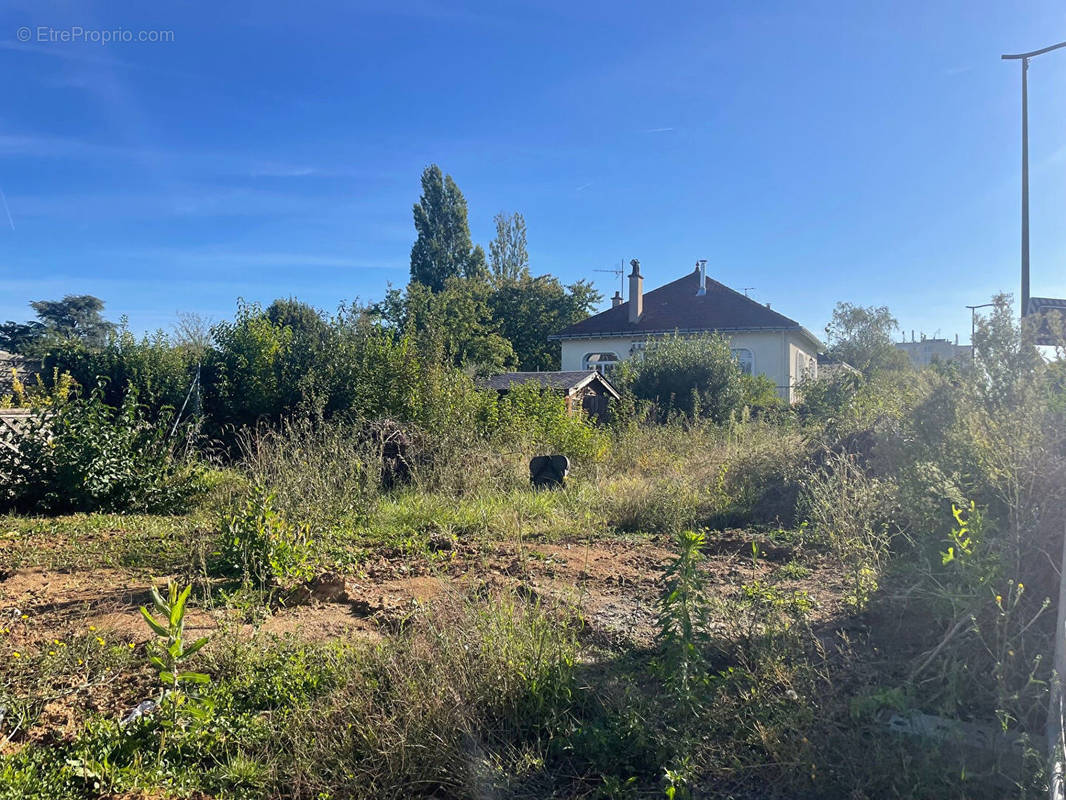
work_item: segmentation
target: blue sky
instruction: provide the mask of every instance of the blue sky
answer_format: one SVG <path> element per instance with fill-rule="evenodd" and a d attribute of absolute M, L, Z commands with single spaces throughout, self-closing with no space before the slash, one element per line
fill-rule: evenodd
<path fill-rule="evenodd" d="M 389 283 L 405 284 L 421 169 L 433 161 L 452 174 L 467 197 L 474 240 L 488 244 L 495 212 L 520 210 L 526 217 L 533 271 L 594 280 L 609 295 L 614 278 L 597 270 L 639 257 L 649 289 L 674 278 L 705 257 L 711 275 L 821 332 L 837 300 L 891 306 L 904 329 L 969 337 L 969 305 L 1002 290 L 1019 292 L 1019 66 L 998 56 L 1066 40 L 1066 9 L 1059 1 L 665 3 L 347 2 L 172 3 L 5 0 L 0 20 L 0 268 L 0 320 L 29 318 L 28 301 L 86 292 L 103 297 L 112 319 L 125 313 L 136 331 L 170 326 L 179 310 L 227 318 L 240 297 L 263 302 L 291 294 L 331 311 L 343 299 L 377 300 Z M 1041 56 L 1030 68 L 1033 295 L 1066 296 L 1066 51 Z M 172 31 L 171 43 L 39 41 L 72 30 Z"/>

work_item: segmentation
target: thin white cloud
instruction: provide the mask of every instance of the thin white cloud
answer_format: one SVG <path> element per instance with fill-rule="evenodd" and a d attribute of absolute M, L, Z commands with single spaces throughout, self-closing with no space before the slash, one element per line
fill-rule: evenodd
<path fill-rule="evenodd" d="M 8 135 L 0 135 L 0 157 L 43 157 L 62 158 L 106 155 L 123 152 L 121 149 L 104 145 L 95 145 L 81 140 L 47 135 Z"/>
<path fill-rule="evenodd" d="M 74 46 L 62 47 L 41 43 L 26 43 L 10 40 L 2 40 L 0 44 L 0 50 L 40 56 L 84 64 L 92 64 L 150 73 L 171 75 L 186 78 L 202 79 L 206 76 L 187 71 L 132 62 L 101 53 L 101 48 L 93 46 L 83 47 Z M 82 88 L 86 88 L 92 84 L 84 83 Z"/>
<path fill-rule="evenodd" d="M 110 251 L 100 254 L 107 257 L 168 264 L 172 266 L 237 267 L 286 267 L 358 269 L 407 269 L 408 263 L 396 261 L 392 262 L 332 253 L 261 250 L 236 250 L 191 248 L 187 249 L 157 248 L 153 249 Z"/>
<path fill-rule="evenodd" d="M 644 132 L 649 134 L 654 133 L 663 133 L 676 131 L 674 127 L 659 127 L 657 128 L 646 129 Z"/>
<path fill-rule="evenodd" d="M 169 165 L 171 169 L 186 176 L 197 173 L 203 176 L 227 176 L 231 177 L 295 179 L 306 178 L 375 178 L 379 174 L 370 171 L 346 169 L 264 156 L 260 157 L 220 152 L 191 152 L 162 148 L 100 143 L 84 139 L 44 134 L 9 133 L 0 135 L 0 158 L 26 158 L 90 160 L 118 160 Z"/>
<path fill-rule="evenodd" d="M 278 177 L 282 178 L 295 177 L 306 177 L 324 174 L 320 170 L 309 166 L 301 166 L 278 164 L 269 164 L 253 167 L 250 171 L 251 177 Z"/>
<path fill-rule="evenodd" d="M 2 201 L 3 207 L 12 232 L 15 231 L 15 226 L 11 212 L 5 195 L 1 187 L 0 190 L 0 201 Z"/>

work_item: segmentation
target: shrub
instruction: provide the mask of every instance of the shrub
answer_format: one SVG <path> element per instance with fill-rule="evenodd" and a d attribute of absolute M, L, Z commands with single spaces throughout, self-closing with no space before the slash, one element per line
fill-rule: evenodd
<path fill-rule="evenodd" d="M 758 416 L 774 413 L 779 413 L 788 408 L 787 404 L 778 394 L 776 384 L 767 375 L 741 375 L 742 399 L 743 405 L 750 409 L 753 415 Z"/>
<path fill-rule="evenodd" d="M 744 399 L 744 387 L 741 370 L 731 352 L 728 340 L 717 334 L 687 337 L 675 334 L 650 343 L 643 357 L 626 362 L 620 368 L 620 381 L 637 399 L 656 403 L 661 416 L 676 411 L 690 417 L 705 415 L 717 422 L 725 422 L 740 407 Z"/>
<path fill-rule="evenodd" d="M 135 391 L 139 403 L 149 409 L 153 415 L 168 407 L 175 410 L 182 407 L 196 373 L 197 355 L 174 344 L 162 330 L 139 339 L 124 325 L 109 334 L 105 342 L 98 346 L 84 340 L 68 339 L 56 342 L 45 359 L 46 380 L 51 369 L 51 379 L 46 381 L 51 388 L 57 386 L 63 374 L 68 373 L 76 383 L 84 387 L 101 386 L 103 401 L 114 407 L 120 406 L 130 390 Z"/>
<path fill-rule="evenodd" d="M 485 431 L 496 441 L 527 448 L 533 453 L 557 453 L 590 461 L 599 460 L 604 454 L 607 442 L 604 434 L 599 430 L 582 414 L 568 414 L 564 399 L 556 393 L 537 384 L 528 383 L 516 386 L 489 406 L 486 411 Z"/>
<path fill-rule="evenodd" d="M 9 437 L 8 446 L 0 444 L 0 475 L 4 478 L 0 492 L 0 509 L 56 514 L 79 511 L 136 512 L 140 511 L 174 511 L 201 489 L 202 472 L 198 467 L 181 464 L 174 455 L 176 441 L 166 413 L 150 420 L 132 390 L 117 409 L 106 405 L 98 388 L 87 397 L 71 399 L 46 408 L 29 417 L 22 431 Z"/>
<path fill-rule="evenodd" d="M 221 527 L 221 539 L 218 554 L 222 571 L 239 574 L 243 586 L 266 591 L 280 586 L 284 587 L 313 576 L 308 527 L 291 523 L 274 508 L 275 494 L 257 485 L 242 499 L 238 500 L 235 507 L 223 516 Z"/>
<path fill-rule="evenodd" d="M 799 388 L 801 400 L 798 409 L 801 416 L 805 419 L 821 422 L 828 422 L 836 420 L 845 415 L 864 380 L 861 374 L 840 368 L 827 375 L 816 379 L 809 378 L 802 381 Z"/>

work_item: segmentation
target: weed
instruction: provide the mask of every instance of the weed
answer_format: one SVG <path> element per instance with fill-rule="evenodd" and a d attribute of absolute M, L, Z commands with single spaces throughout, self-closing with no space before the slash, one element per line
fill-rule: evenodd
<path fill-rule="evenodd" d="M 186 604 L 193 587 L 189 586 L 179 592 L 177 584 L 170 580 L 166 599 L 153 585 L 151 592 L 155 612 L 161 615 L 162 623 L 143 605 L 140 609 L 143 618 L 158 640 L 148 645 L 149 661 L 157 671 L 161 689 L 159 704 L 163 711 L 161 718 L 165 727 L 175 728 L 184 714 L 202 724 L 209 716 L 213 707 L 210 701 L 189 690 L 194 687 L 207 684 L 211 681 L 207 674 L 186 670 L 184 664 L 208 642 L 208 637 L 202 637 L 187 645 L 184 640 Z"/>
<path fill-rule="evenodd" d="M 694 683 L 698 680 L 704 660 L 703 649 L 706 642 L 706 628 L 708 613 L 708 604 L 698 570 L 702 547 L 705 543 L 705 533 L 696 531 L 684 531 L 677 536 L 678 555 L 664 574 L 664 587 L 660 600 L 658 619 L 658 639 L 663 648 L 662 674 L 670 691 L 684 704 L 692 704 L 694 697 Z"/>
<path fill-rule="evenodd" d="M 797 561 L 793 560 L 784 564 L 775 571 L 773 575 L 774 580 L 801 580 L 810 577 L 812 573 L 810 569 Z"/>
<path fill-rule="evenodd" d="M 826 543 L 848 573 L 851 585 L 847 600 L 856 610 L 863 610 L 878 585 L 878 577 L 887 555 L 892 536 L 890 522 L 895 501 L 890 484 L 867 474 L 854 457 L 846 453 L 827 452 L 821 467 L 809 471 L 805 478 L 803 504 L 811 524 L 813 535 Z"/>
<path fill-rule="evenodd" d="M 237 571 L 245 588 L 253 587 L 262 592 L 271 592 L 280 585 L 286 585 L 313 577 L 313 567 L 308 526 L 290 524 L 274 507 L 275 493 L 256 485 L 236 508 L 223 516 L 221 527 L 222 531 L 218 559 L 224 571 Z"/>

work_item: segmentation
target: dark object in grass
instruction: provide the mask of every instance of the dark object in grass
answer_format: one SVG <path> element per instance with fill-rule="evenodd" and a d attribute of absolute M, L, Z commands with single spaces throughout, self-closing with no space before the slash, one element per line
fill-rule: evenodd
<path fill-rule="evenodd" d="M 382 488 L 386 491 L 408 485 L 411 480 L 410 452 L 412 444 L 410 437 L 401 425 L 391 420 L 382 420 L 369 426 L 368 438 L 380 452 L 381 464 L 380 480 Z"/>
<path fill-rule="evenodd" d="M 548 456 L 537 456 L 530 460 L 530 480 L 533 487 L 542 489 L 544 488 L 551 489 L 563 487 L 570 468 L 569 459 L 563 455 L 552 455 Z"/>

